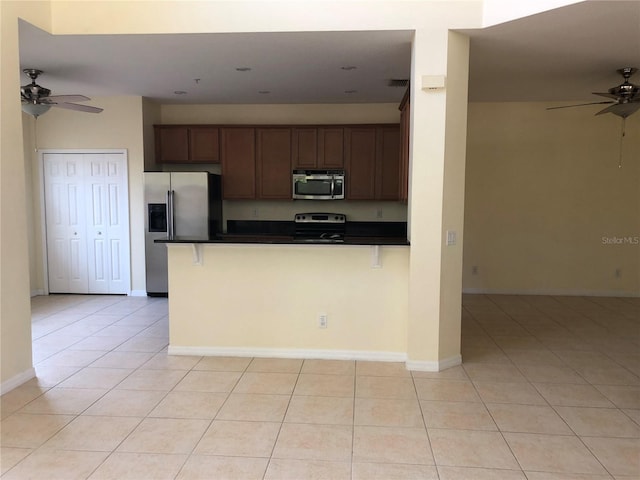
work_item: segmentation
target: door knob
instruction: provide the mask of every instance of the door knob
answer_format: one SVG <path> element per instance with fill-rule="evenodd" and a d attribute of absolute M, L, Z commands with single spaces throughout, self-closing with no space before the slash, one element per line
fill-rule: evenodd
<path fill-rule="evenodd" d="M 98 235 L 102 235 L 102 231 L 101 233 L 99 230 Z"/>
<path fill-rule="evenodd" d="M 77 232 L 74 232 L 74 235 L 77 235 Z"/>

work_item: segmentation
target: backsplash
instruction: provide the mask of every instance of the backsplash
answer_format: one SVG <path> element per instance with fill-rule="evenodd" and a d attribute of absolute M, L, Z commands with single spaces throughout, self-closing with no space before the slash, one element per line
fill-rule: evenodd
<path fill-rule="evenodd" d="M 407 222 L 407 206 L 398 202 L 344 201 L 313 201 L 309 200 L 275 201 L 256 200 L 234 201 L 228 200 L 223 202 L 223 212 L 224 220 L 247 220 L 257 220 L 292 221 L 296 213 L 309 212 L 323 212 L 342 213 L 346 215 L 348 221 L 381 222 Z"/>

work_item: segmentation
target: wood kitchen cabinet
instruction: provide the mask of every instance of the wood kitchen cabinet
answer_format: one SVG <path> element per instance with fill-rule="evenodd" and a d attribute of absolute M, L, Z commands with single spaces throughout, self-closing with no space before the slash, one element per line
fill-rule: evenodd
<path fill-rule="evenodd" d="M 292 132 L 290 128 L 257 128 L 256 133 L 256 176 L 257 182 L 256 197 L 260 199 L 292 199 L 291 157 L 292 147 Z"/>
<path fill-rule="evenodd" d="M 219 146 L 219 129 L 208 127 L 191 127 L 189 130 L 189 146 L 190 158 L 192 163 L 220 163 Z"/>
<path fill-rule="evenodd" d="M 364 126 L 345 128 L 345 162 L 347 194 L 346 199 L 351 200 L 398 200 L 399 150 L 399 129 L 395 126 Z"/>
<path fill-rule="evenodd" d="M 376 128 L 366 127 L 345 128 L 345 149 L 346 163 L 345 167 L 346 173 L 346 199 L 351 200 L 366 200 L 375 199 L 375 181 L 376 177 L 375 173 L 376 161 Z"/>
<path fill-rule="evenodd" d="M 344 129 L 340 127 L 322 127 L 318 128 L 307 127 L 303 128 L 294 128 L 292 131 L 292 160 L 293 168 L 298 169 L 339 169 L 344 168 Z"/>
<path fill-rule="evenodd" d="M 255 129 L 239 127 L 220 128 L 220 144 L 222 169 L 223 199 L 254 199 L 256 195 L 256 166 L 255 143 Z"/>
<path fill-rule="evenodd" d="M 292 155 L 292 161 L 294 169 L 312 169 L 317 168 L 317 128 L 292 128 L 292 135 L 291 147 Z"/>
<path fill-rule="evenodd" d="M 156 125 L 155 130 L 155 137 L 156 159 L 157 163 L 220 163 L 219 148 L 219 129 L 215 127 L 202 126 Z"/>
<path fill-rule="evenodd" d="M 399 198 L 400 150 L 400 131 L 398 127 L 385 126 L 376 128 L 376 174 L 375 198 L 379 200 L 398 200 Z"/>

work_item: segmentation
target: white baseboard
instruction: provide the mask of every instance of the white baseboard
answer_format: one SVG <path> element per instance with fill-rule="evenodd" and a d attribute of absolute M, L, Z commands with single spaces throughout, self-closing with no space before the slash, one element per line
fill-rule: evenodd
<path fill-rule="evenodd" d="M 5 381 L 0 384 L 0 395 L 3 395 L 8 392 L 18 387 L 31 379 L 36 377 L 35 369 L 32 367 L 27 370 Z"/>
<path fill-rule="evenodd" d="M 129 296 L 138 297 L 142 297 L 147 296 L 147 292 L 144 290 L 131 290 L 129 294 Z"/>
<path fill-rule="evenodd" d="M 36 290 L 31 290 L 30 295 L 32 297 L 45 295 L 45 293 L 43 289 L 34 289 Z"/>
<path fill-rule="evenodd" d="M 640 293 L 636 292 L 618 291 L 585 290 L 577 289 L 498 289 L 476 288 L 463 288 L 462 293 L 467 294 L 505 295 L 542 295 L 559 296 L 614 297 L 631 297 L 636 298 L 640 297 Z"/>
<path fill-rule="evenodd" d="M 406 360 L 407 370 L 430 372 L 437 372 L 462 364 L 462 358 L 460 354 L 451 357 L 436 361 L 418 361 Z"/>
<path fill-rule="evenodd" d="M 244 357 L 277 358 L 315 359 L 338 360 L 351 360 L 397 362 L 402 362 L 406 361 L 406 354 L 402 352 L 355 351 L 333 350 L 298 349 L 247 348 L 237 347 L 210 347 L 188 346 L 178 346 L 170 345 L 168 349 L 168 354 L 173 355 L 206 356 L 231 356 Z"/>

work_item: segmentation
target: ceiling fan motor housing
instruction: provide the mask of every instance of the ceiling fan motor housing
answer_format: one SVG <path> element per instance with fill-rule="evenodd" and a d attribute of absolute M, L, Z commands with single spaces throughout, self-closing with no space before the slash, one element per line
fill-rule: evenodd
<path fill-rule="evenodd" d="M 23 99 L 36 103 L 39 99 L 50 96 L 51 92 L 49 89 L 40 86 L 36 84 L 36 80 L 39 75 L 43 73 L 41 70 L 35 69 L 24 69 L 23 72 L 32 80 L 30 84 L 25 85 L 21 87 L 21 94 Z"/>
<path fill-rule="evenodd" d="M 632 67 L 628 67 L 617 70 L 624 78 L 624 82 L 619 86 L 610 88 L 607 92 L 618 97 L 619 103 L 626 103 L 629 101 L 633 100 L 640 91 L 640 87 L 629 82 L 629 78 L 638 70 Z"/>
<path fill-rule="evenodd" d="M 35 102 L 42 98 L 50 96 L 51 91 L 49 89 L 42 87 L 38 85 L 34 82 L 32 83 L 21 87 L 21 92 L 23 99 Z"/>

